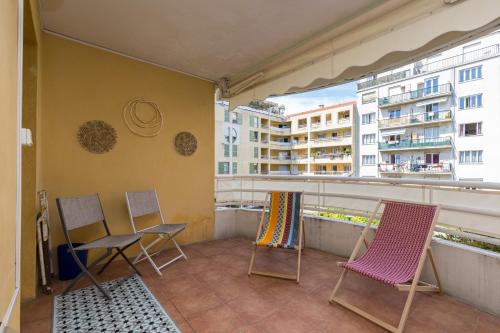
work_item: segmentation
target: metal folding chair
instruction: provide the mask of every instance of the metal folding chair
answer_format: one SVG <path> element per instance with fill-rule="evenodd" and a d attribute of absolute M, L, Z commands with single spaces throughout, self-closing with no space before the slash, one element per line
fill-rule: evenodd
<path fill-rule="evenodd" d="M 140 240 L 141 234 L 111 235 L 104 216 L 101 203 L 97 194 L 68 198 L 57 198 L 56 201 L 64 234 L 69 247 L 69 250 L 78 266 L 82 271 L 63 292 L 64 294 L 71 290 L 78 280 L 86 274 L 107 299 L 111 299 L 109 293 L 101 287 L 89 270 L 103 260 L 110 256 L 109 260 L 103 265 L 97 274 L 101 274 L 118 255 L 121 255 L 125 260 L 135 271 L 139 275 L 141 275 L 135 266 L 125 255 L 123 251 Z M 76 247 L 74 247 L 70 237 L 70 231 L 97 223 L 102 223 L 106 232 L 106 236 Z M 82 263 L 76 253 L 79 250 L 107 249 L 106 253 L 101 256 L 87 266 Z M 114 248 L 117 253 L 112 253 Z"/>
<path fill-rule="evenodd" d="M 136 257 L 133 264 L 147 259 L 151 264 L 157 273 L 161 276 L 162 274 L 160 270 L 172 263 L 181 258 L 188 259 L 174 238 L 178 234 L 186 228 L 186 224 L 166 224 L 159 205 L 159 201 L 155 189 L 142 192 L 126 192 L 125 194 L 131 223 L 134 233 L 139 234 L 155 234 L 159 236 L 145 247 L 140 240 L 139 244 L 142 252 Z M 180 254 L 176 257 L 165 263 L 158 266 L 151 257 L 161 252 L 161 249 L 151 254 L 147 251 L 167 236 L 166 248 L 168 241 L 172 241 Z M 160 218 L 161 223 L 147 228 L 137 229 L 135 218 L 151 214 L 158 214 Z"/>

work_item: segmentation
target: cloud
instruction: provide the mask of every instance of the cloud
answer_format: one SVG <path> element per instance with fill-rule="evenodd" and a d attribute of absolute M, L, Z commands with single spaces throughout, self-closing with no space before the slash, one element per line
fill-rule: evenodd
<path fill-rule="evenodd" d="M 356 84 L 354 82 L 333 87 L 325 88 L 313 91 L 302 93 L 268 98 L 268 100 L 285 105 L 285 114 L 292 114 L 317 108 L 320 105 L 332 105 L 356 99 Z"/>

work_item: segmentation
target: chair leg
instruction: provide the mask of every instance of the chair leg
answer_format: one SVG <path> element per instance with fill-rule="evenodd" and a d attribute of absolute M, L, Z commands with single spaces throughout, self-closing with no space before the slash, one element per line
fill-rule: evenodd
<path fill-rule="evenodd" d="M 118 253 L 124 258 L 129 265 L 131 267 L 132 267 L 139 276 L 143 276 L 142 275 L 135 266 L 127 257 L 123 252 L 128 246 L 121 249 L 119 249 L 117 248 Z"/>
<path fill-rule="evenodd" d="M 253 267 L 256 254 L 256 251 L 257 247 L 258 246 L 254 245 L 250 262 L 248 271 L 248 275 L 250 276 L 252 272 Z"/>
<path fill-rule="evenodd" d="M 400 321 L 397 328 L 397 333 L 402 333 L 404 329 L 409 313 L 413 300 L 414 296 L 416 292 L 419 279 L 420 278 L 414 278 L 406 301 L 405 304 L 404 309 L 401 316 Z"/>
<path fill-rule="evenodd" d="M 427 251 L 428 253 L 428 257 L 435 276 L 436 281 L 436 285 L 439 290 L 439 293 L 443 292 L 442 291 L 441 284 L 439 276 L 433 254 L 432 249 L 429 247 Z"/>
<path fill-rule="evenodd" d="M 97 259 L 88 266 L 88 268 L 82 263 L 76 254 L 72 253 L 75 261 L 81 270 L 81 273 L 72 281 L 70 285 L 68 285 L 62 293 L 64 295 L 69 292 L 84 275 L 88 275 L 87 276 L 104 296 L 109 300 L 111 300 L 109 293 L 104 290 L 93 276 L 88 269 L 93 267 L 108 256 L 111 254 L 108 250 L 107 253 Z"/>
<path fill-rule="evenodd" d="M 151 257 L 147 251 L 142 244 L 142 242 L 139 242 L 139 245 L 141 249 L 141 252 L 132 263 L 134 264 L 137 263 L 137 257 L 138 259 L 140 255 L 143 255 L 145 259 L 147 259 L 150 263 L 158 275 L 162 276 L 162 274 L 160 270 Z"/>
<path fill-rule="evenodd" d="M 301 247 L 299 247 L 298 252 L 297 270 L 297 275 L 296 282 L 298 283 L 300 282 L 301 266 L 301 254 L 302 250 Z"/>
<path fill-rule="evenodd" d="M 187 257 L 178 244 L 173 237 L 169 239 L 173 242 L 177 249 L 184 258 L 185 260 L 189 260 L 188 259 Z"/>
<path fill-rule="evenodd" d="M 101 268 L 98 272 L 97 274 L 100 275 L 109 265 L 119 254 L 118 252 L 114 254 Z"/>
<path fill-rule="evenodd" d="M 341 283 L 342 283 L 344 278 L 347 273 L 347 269 L 344 268 L 330 296 L 329 300 L 330 304 L 334 299 L 335 295 L 340 287 Z"/>

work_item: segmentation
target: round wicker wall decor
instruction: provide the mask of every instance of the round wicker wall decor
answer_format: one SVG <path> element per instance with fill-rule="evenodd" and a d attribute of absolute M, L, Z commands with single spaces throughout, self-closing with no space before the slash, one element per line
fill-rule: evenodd
<path fill-rule="evenodd" d="M 176 135 L 175 140 L 175 148 L 178 153 L 184 156 L 189 156 L 193 154 L 196 150 L 197 148 L 197 141 L 196 137 L 192 134 L 188 132 L 181 132 Z"/>
<path fill-rule="evenodd" d="M 116 131 L 112 126 L 105 122 L 101 120 L 92 120 L 86 122 L 80 126 L 77 135 L 78 140 L 81 146 L 86 150 L 92 153 L 100 154 L 108 152 L 113 149 L 117 141 L 117 135 Z"/>

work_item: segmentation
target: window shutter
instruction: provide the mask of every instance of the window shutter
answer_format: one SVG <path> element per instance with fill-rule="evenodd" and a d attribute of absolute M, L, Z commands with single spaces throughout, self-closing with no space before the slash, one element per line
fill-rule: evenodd
<path fill-rule="evenodd" d="M 464 136 L 465 134 L 465 126 L 464 124 L 460 124 L 459 127 L 459 134 L 460 136 Z"/>
<path fill-rule="evenodd" d="M 482 65 L 481 65 L 477 67 L 477 78 L 480 79 L 482 78 Z"/>

